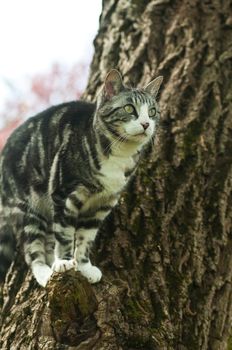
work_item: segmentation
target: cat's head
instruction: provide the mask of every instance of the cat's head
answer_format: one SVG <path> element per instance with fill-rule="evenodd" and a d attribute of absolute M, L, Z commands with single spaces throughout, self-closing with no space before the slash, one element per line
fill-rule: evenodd
<path fill-rule="evenodd" d="M 156 131 L 160 116 L 159 107 L 156 100 L 156 97 L 163 79 L 161 76 L 153 80 L 143 89 L 132 89 L 123 85 L 122 79 L 120 73 L 113 68 L 107 75 L 102 89 L 97 101 L 97 110 L 96 117 L 100 126 L 110 132 L 113 137 L 121 137 L 127 140 L 141 144 L 146 143 L 149 141 Z"/>

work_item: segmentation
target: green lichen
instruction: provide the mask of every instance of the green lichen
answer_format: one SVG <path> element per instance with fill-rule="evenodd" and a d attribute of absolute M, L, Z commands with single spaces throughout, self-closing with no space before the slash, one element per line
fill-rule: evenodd
<path fill-rule="evenodd" d="M 137 300 L 133 299 L 128 299 L 126 303 L 125 307 L 127 314 L 127 315 L 130 319 L 134 321 L 138 321 L 143 317 L 143 313 L 140 308 Z"/>
<path fill-rule="evenodd" d="M 232 336 L 230 336 L 228 342 L 227 346 L 227 350 L 232 350 Z"/>
<path fill-rule="evenodd" d="M 130 346 L 130 350 L 132 346 L 134 348 L 132 349 L 148 350 L 152 350 L 154 349 L 151 344 L 149 344 L 150 342 L 146 340 L 141 336 L 142 337 L 136 336 L 134 336 L 134 337 L 127 340 L 127 346 Z"/>
<path fill-rule="evenodd" d="M 199 137 L 201 133 L 202 125 L 202 124 L 200 121 L 196 120 L 195 121 L 191 123 L 191 127 L 187 130 L 184 136 L 183 148 L 184 152 L 184 157 L 186 158 L 190 156 L 194 156 L 196 155 L 196 151 L 194 145 L 196 144 Z"/>
<path fill-rule="evenodd" d="M 48 286 L 49 293 L 48 295 L 50 314 L 51 312 L 51 326 L 53 330 L 55 338 L 58 340 L 68 344 L 75 344 L 80 335 L 78 333 L 83 325 L 91 319 L 91 330 L 95 327 L 95 321 L 93 315 L 97 308 L 97 301 L 91 286 L 87 281 L 87 280 L 74 271 L 70 270 L 64 274 L 55 274 Z"/>
<path fill-rule="evenodd" d="M 65 274 L 58 274 L 53 278 L 53 282 L 55 279 L 55 288 L 51 288 L 49 294 L 50 308 L 54 307 L 55 309 L 65 313 L 69 310 L 75 305 L 83 317 L 93 312 L 96 308 L 97 302 L 91 286 L 86 279 L 81 276 L 74 271 L 71 270 Z"/>

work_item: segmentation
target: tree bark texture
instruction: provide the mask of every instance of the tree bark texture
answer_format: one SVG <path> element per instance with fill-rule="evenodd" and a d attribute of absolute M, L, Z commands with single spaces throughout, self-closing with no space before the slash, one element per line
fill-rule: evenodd
<path fill-rule="evenodd" d="M 119 68 L 127 84 L 143 86 L 158 75 L 164 75 L 164 85 L 160 98 L 162 121 L 158 141 L 147 153 L 141 163 L 136 176 L 122 196 L 119 204 L 105 222 L 96 243 L 94 258 L 103 271 L 104 276 L 101 283 L 91 287 L 78 273 L 55 274 L 46 291 L 38 286 L 18 255 L 8 274 L 2 295 L 2 323 L 0 341 L 0 349 L 21 350 L 47 349 L 88 350 L 131 350 L 136 349 L 153 350 L 228 350 L 228 340 L 231 329 L 232 307 L 232 139 L 232 3 L 228 0 L 172 0 L 104 0 L 99 32 L 95 40 L 95 50 L 88 87 L 84 97 L 91 100 L 95 98 L 109 68 Z"/>

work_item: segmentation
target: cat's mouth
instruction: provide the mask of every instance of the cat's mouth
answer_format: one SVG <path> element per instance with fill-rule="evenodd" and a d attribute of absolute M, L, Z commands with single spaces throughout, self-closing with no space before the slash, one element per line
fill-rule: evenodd
<path fill-rule="evenodd" d="M 128 130 L 124 129 L 125 134 L 127 139 L 132 141 L 141 143 L 146 142 L 144 141 L 150 137 L 150 132 L 147 130 Z"/>
<path fill-rule="evenodd" d="M 145 132 L 146 131 L 135 134 L 128 134 L 128 139 L 132 140 L 130 141 L 141 142 L 145 142 L 143 141 L 149 137 L 149 135 Z"/>
<path fill-rule="evenodd" d="M 136 134 L 132 135 L 129 136 L 136 137 L 146 137 L 149 135 L 145 132 L 147 131 L 142 131 L 144 132 L 140 132 Z"/>

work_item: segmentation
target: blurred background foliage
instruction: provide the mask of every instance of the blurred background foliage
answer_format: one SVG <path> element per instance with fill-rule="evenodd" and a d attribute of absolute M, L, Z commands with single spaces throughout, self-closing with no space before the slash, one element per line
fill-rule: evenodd
<path fill-rule="evenodd" d="M 0 133 L 0 150 L 5 145 L 6 140 L 14 129 L 27 118 L 35 114 L 52 105 L 80 98 L 80 96 L 84 89 L 86 83 L 88 70 L 88 65 L 83 63 L 77 63 L 70 67 L 59 63 L 53 63 L 47 72 L 36 73 L 27 79 L 26 80 L 22 91 L 19 86 L 9 85 L 10 93 L 1 106 L 0 113 L 1 126 Z"/>
<path fill-rule="evenodd" d="M 72 0 L 67 1 L 45 0 L 22 0 L 18 3 L 13 0 L 1 0 L 0 5 L 0 41 L 1 45 L 0 66 L 0 150 L 2 149 L 10 133 L 27 118 L 52 105 L 57 104 L 79 98 L 86 86 L 88 75 L 88 70 L 93 54 L 93 40 L 97 33 L 102 4 L 102 0 L 87 0 L 83 3 Z"/>

